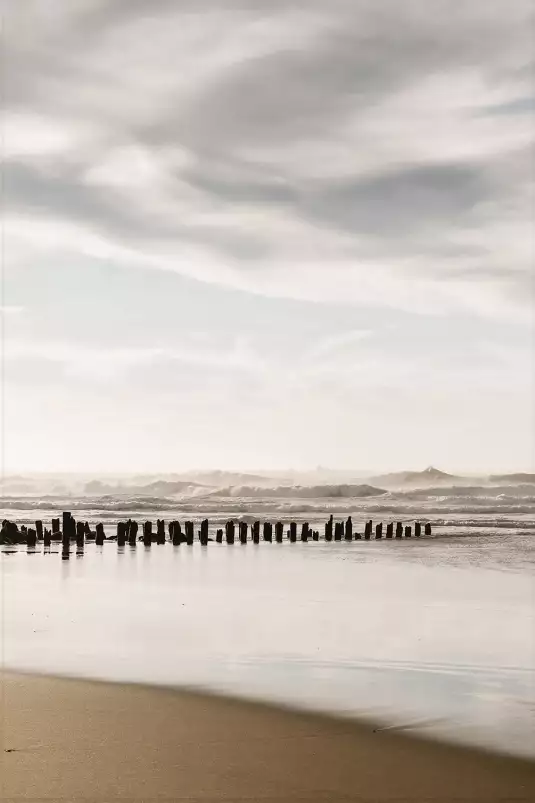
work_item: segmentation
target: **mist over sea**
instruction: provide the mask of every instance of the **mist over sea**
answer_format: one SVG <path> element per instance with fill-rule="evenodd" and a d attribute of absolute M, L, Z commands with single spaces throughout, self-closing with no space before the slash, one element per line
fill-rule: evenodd
<path fill-rule="evenodd" d="M 90 677 L 194 687 L 374 719 L 386 727 L 400 727 L 467 743 L 535 757 L 535 484 L 529 474 L 473 478 L 450 476 L 431 468 L 426 472 L 364 477 L 291 478 L 217 473 L 191 476 L 97 479 L 6 478 L 1 516 L 21 524 L 71 511 L 76 519 L 104 523 L 107 539 L 103 547 L 87 544 L 84 553 L 62 562 L 58 546 L 28 554 L 25 547 L 4 547 L 1 554 L 4 595 L 4 666 L 13 668 Z M 331 513 L 338 520 L 351 514 L 357 533 L 367 521 L 431 521 L 432 536 L 409 540 L 299 543 L 221 544 L 117 548 L 115 523 L 126 518 L 179 520 L 209 518 L 211 538 L 225 520 L 307 521 L 323 535 L 323 524 Z"/>

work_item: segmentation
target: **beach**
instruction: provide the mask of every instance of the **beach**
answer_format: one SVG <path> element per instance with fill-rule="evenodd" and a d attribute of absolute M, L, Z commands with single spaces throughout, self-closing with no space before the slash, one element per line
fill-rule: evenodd
<path fill-rule="evenodd" d="M 264 801 L 330 801 L 397 801 L 480 801 L 486 803 L 533 800 L 535 796 L 535 763 L 478 750 L 442 744 L 392 730 L 374 729 L 370 725 L 213 695 L 133 684 L 116 684 L 21 674 L 2 675 L 2 801 L 81 801 L 94 803 L 114 800 L 145 801 Z"/>

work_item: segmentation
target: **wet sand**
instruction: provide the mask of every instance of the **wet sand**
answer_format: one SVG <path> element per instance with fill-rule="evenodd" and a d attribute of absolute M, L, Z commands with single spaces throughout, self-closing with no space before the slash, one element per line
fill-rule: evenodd
<path fill-rule="evenodd" d="M 391 730 L 376 730 L 366 724 L 186 691 L 28 675 L 2 674 L 1 681 L 2 756 L 0 794 L 2 802 L 22 800 L 97 803 L 113 801 L 201 801 L 324 802 L 370 801 L 417 801 L 439 803 L 454 801 L 535 801 L 535 763 L 434 742 Z"/>

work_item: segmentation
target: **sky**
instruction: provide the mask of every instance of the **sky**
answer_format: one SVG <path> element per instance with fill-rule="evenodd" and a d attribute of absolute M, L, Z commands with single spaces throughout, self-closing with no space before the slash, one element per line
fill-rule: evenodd
<path fill-rule="evenodd" d="M 232 470 L 328 467 L 385 470 L 434 466 L 451 471 L 535 470 L 534 386 L 534 28 L 532 0 L 380 0 L 2 0 L 2 69 L 3 471 L 178 471 L 218 467 Z"/>

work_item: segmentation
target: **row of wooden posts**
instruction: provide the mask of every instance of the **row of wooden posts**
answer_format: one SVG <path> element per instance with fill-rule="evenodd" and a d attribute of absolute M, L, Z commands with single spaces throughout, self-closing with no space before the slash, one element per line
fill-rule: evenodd
<path fill-rule="evenodd" d="M 9 543 L 25 543 L 30 547 L 34 547 L 42 541 L 45 547 L 50 546 L 52 542 L 61 540 L 64 551 L 69 550 L 71 542 L 76 542 L 77 548 L 83 549 L 86 540 L 102 545 L 105 539 L 103 523 L 97 523 L 94 533 L 87 522 L 76 521 L 70 512 L 63 512 L 60 528 L 60 518 L 53 518 L 51 530 L 43 527 L 43 521 L 35 521 L 35 528 L 23 528 L 19 531 L 18 526 L 6 520 L 2 523 L 2 534 Z M 164 544 L 167 540 L 165 520 L 157 520 L 155 536 L 153 532 L 153 524 L 150 520 L 143 523 L 141 536 L 137 521 L 129 519 L 117 523 L 116 539 L 119 546 L 135 546 L 139 539 L 149 548 L 153 543 Z M 325 524 L 324 541 L 336 541 L 371 540 L 374 530 L 372 519 L 366 522 L 363 534 L 354 530 L 351 515 L 344 521 L 334 522 L 332 514 Z M 245 544 L 249 539 L 254 543 L 260 543 L 261 521 L 256 521 L 250 525 L 250 538 L 248 522 L 228 520 L 223 528 L 216 529 L 215 542 L 220 543 L 234 544 L 237 536 L 240 543 Z M 185 521 L 183 530 L 179 521 L 171 521 L 168 525 L 169 541 L 176 546 L 182 544 L 193 545 L 195 536 L 194 521 Z M 387 524 L 384 532 L 382 522 L 375 525 L 375 539 L 392 539 L 411 538 L 413 528 L 400 522 Z M 278 520 L 275 524 L 265 521 L 262 526 L 262 537 L 264 541 L 281 543 L 284 539 L 284 523 Z M 301 524 L 299 540 L 303 542 L 320 540 L 319 530 L 312 530 L 307 521 Z M 210 542 L 208 518 L 200 522 L 198 538 L 202 546 Z M 291 542 L 298 541 L 298 524 L 292 520 L 286 532 L 287 539 Z M 422 524 L 417 521 L 414 525 L 414 537 L 421 537 Z M 427 522 L 424 526 L 425 535 L 431 535 L 431 524 Z"/>

